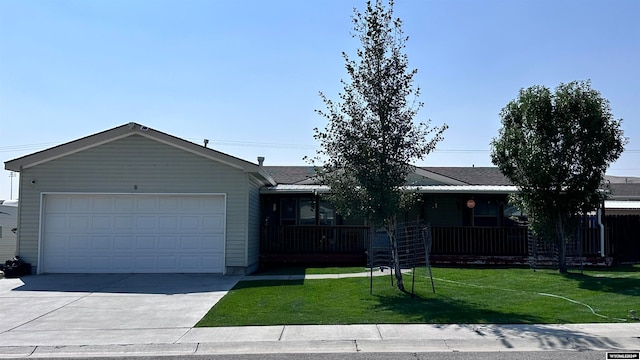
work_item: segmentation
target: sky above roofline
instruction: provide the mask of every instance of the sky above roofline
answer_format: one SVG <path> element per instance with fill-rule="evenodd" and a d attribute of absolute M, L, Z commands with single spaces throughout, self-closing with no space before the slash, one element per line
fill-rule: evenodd
<path fill-rule="evenodd" d="M 313 156 L 317 146 L 312 131 L 326 122 L 313 111 L 324 107 L 317 93 L 321 91 L 334 100 L 346 75 L 341 51 L 354 55 L 358 42 L 350 37 L 352 7 L 362 8 L 364 1 L 289 0 L 259 1 L 156 0 L 114 1 L 59 0 L 46 2 L 14 0 L 0 1 L 0 158 L 3 162 L 133 121 L 201 145 L 206 138 L 212 148 L 255 163 L 257 156 L 265 156 L 265 165 L 304 165 L 303 156 Z M 416 120 L 450 125 L 437 149 L 416 166 L 490 166 L 489 143 L 498 133 L 500 109 L 517 96 L 519 89 L 537 84 L 555 88 L 559 83 L 586 79 L 610 101 L 614 117 L 623 119 L 623 128 L 630 141 L 624 154 L 607 172 L 612 175 L 640 177 L 640 93 L 637 89 L 640 78 L 640 30 L 640 2 L 633 0 L 538 0 L 534 1 L 488 0 L 415 1 L 397 0 L 395 14 L 403 19 L 405 32 L 410 38 L 406 48 L 410 67 L 419 69 L 415 79 L 425 105 Z M 0 173 L 0 200 L 17 197 L 17 180 L 4 171 Z"/>

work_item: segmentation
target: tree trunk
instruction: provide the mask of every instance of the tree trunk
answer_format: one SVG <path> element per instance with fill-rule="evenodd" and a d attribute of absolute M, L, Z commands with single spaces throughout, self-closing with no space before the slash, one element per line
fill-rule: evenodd
<path fill-rule="evenodd" d="M 400 263 L 400 259 L 398 250 L 397 241 L 395 234 L 396 226 L 396 222 L 395 218 L 388 222 L 386 230 L 389 237 L 392 255 L 393 266 L 395 273 L 396 278 L 397 286 L 399 290 L 404 292 L 405 290 Z"/>
<path fill-rule="evenodd" d="M 559 268 L 559 272 L 564 274 L 568 272 L 567 268 L 566 257 L 566 243 L 564 227 L 565 223 L 562 214 L 558 214 L 557 233 L 557 238 L 558 254 Z"/>

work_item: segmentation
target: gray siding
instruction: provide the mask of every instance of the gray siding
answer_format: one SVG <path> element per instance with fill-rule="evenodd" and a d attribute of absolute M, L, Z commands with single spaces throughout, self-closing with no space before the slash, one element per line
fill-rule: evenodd
<path fill-rule="evenodd" d="M 28 262 L 36 266 L 38 251 L 39 222 L 41 193 L 46 192 L 93 192 L 118 193 L 227 193 L 226 244 L 225 266 L 230 267 L 246 267 L 247 219 L 247 199 L 248 193 L 246 187 L 249 175 L 241 170 L 138 135 L 134 135 L 105 144 L 57 159 L 23 170 L 20 179 L 21 183 L 20 206 L 21 215 L 19 219 L 21 228 L 19 254 Z"/>

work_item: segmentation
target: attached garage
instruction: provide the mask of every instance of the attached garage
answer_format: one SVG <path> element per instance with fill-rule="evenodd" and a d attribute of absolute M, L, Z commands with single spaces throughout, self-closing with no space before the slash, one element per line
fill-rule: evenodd
<path fill-rule="evenodd" d="M 121 126 L 6 162 L 5 169 L 20 172 L 17 254 L 37 273 L 204 273 L 247 274 L 256 270 L 259 264 L 260 218 L 259 191 L 261 187 L 276 184 L 262 166 L 135 123 L 129 123 Z"/>
<path fill-rule="evenodd" d="M 87 194 L 44 194 L 43 203 L 41 254 L 43 272 L 62 273 L 222 273 L 224 269 L 225 210 L 225 196 L 204 194 L 190 195 Z"/>

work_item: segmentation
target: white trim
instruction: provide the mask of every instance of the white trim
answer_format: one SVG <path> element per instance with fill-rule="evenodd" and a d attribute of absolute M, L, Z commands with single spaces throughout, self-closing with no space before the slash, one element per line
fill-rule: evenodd
<path fill-rule="evenodd" d="M 435 185 L 431 186 L 404 187 L 408 189 L 414 188 L 420 193 L 491 193 L 506 194 L 518 192 L 518 187 L 509 185 L 439 185 Z"/>
<path fill-rule="evenodd" d="M 127 193 L 113 192 L 41 192 L 40 195 L 39 232 L 38 237 L 38 249 L 37 274 L 42 274 L 43 264 L 43 248 L 42 244 L 43 240 L 44 222 L 44 203 L 45 195 L 112 195 L 121 196 L 125 195 L 140 196 L 222 196 L 224 204 L 223 239 L 224 239 L 222 259 L 222 274 L 226 275 L 227 271 L 226 267 L 227 239 L 227 227 L 228 205 L 227 203 L 228 193 L 147 193 L 141 192 L 137 193 L 125 192 Z"/>
<path fill-rule="evenodd" d="M 44 197 L 45 193 L 41 192 L 40 195 L 40 203 L 39 218 L 38 241 L 38 246 L 37 273 L 38 275 L 42 274 L 43 265 L 43 253 L 42 255 L 43 249 L 42 242 L 43 242 L 44 220 L 43 222 L 44 216 Z"/>
<path fill-rule="evenodd" d="M 604 203 L 604 208 L 607 209 L 614 209 L 625 210 L 640 209 L 640 201 L 635 201 L 613 200 L 605 200 Z"/>
<path fill-rule="evenodd" d="M 401 189 L 408 191 L 415 191 L 419 193 L 485 193 L 508 194 L 518 192 L 517 186 L 495 185 L 426 185 L 424 186 L 405 186 Z M 325 193 L 330 192 L 330 188 L 325 185 L 277 185 L 272 187 L 268 187 L 261 189 L 261 194 L 282 193 Z"/>
<path fill-rule="evenodd" d="M 227 217 L 228 213 L 227 198 L 227 193 L 221 193 L 215 195 L 221 195 L 223 196 L 224 208 L 224 215 L 225 213 L 223 224 L 223 237 L 224 241 L 222 263 L 222 274 L 226 276 L 226 258 L 227 242 L 228 244 L 227 237 Z"/>

